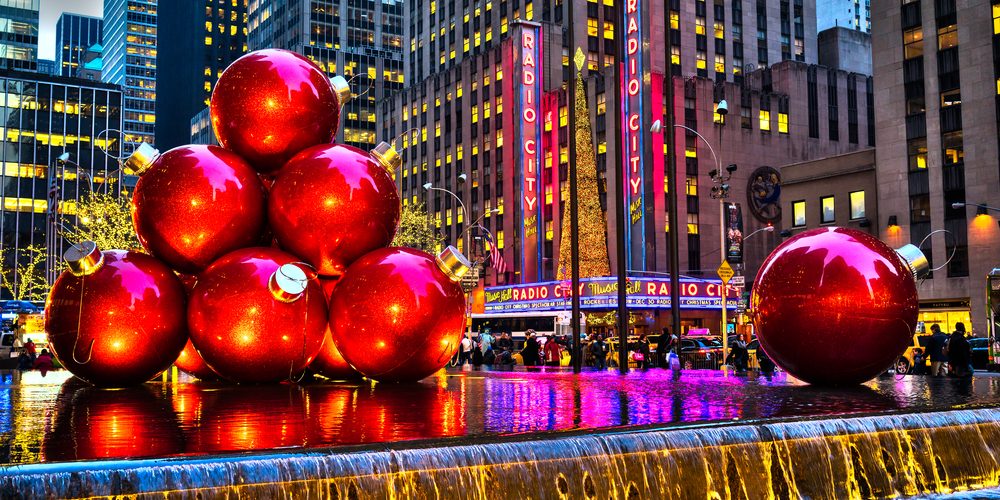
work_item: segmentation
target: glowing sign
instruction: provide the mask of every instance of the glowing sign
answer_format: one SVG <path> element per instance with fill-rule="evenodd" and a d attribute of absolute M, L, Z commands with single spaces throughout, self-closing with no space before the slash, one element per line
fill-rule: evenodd
<path fill-rule="evenodd" d="M 543 222 L 539 208 L 541 191 L 542 149 L 539 145 L 543 135 L 542 125 L 540 117 L 540 106 L 542 95 L 541 74 L 537 67 L 541 53 L 541 26 L 534 23 L 521 23 L 520 39 L 516 51 L 520 54 L 519 69 L 519 106 L 520 168 L 521 206 L 522 280 L 527 281 L 536 281 L 541 279 L 542 246 L 539 241 L 541 235 Z"/>
<path fill-rule="evenodd" d="M 563 282 L 544 282 L 531 284 L 489 287 L 485 291 L 485 312 L 569 310 L 573 287 Z M 723 290 L 727 295 L 727 300 L 739 298 L 735 287 L 725 286 L 718 280 L 699 280 L 682 278 L 680 285 L 680 306 L 686 309 L 720 309 Z M 653 309 L 671 308 L 670 288 L 670 280 L 661 278 L 629 278 L 627 285 L 627 302 L 630 307 Z M 617 281 L 614 276 L 582 279 L 579 291 L 581 307 L 585 309 L 611 309 L 617 307 Z M 737 304 L 729 303 L 727 308 L 735 308 Z"/>
<path fill-rule="evenodd" d="M 624 54 L 621 80 L 622 110 L 623 162 L 625 169 L 622 180 L 626 195 L 627 220 L 626 243 L 628 248 L 627 263 L 629 269 L 646 269 L 645 234 L 644 180 L 643 157 L 646 150 L 643 132 L 645 128 L 644 123 L 643 95 L 645 63 L 642 46 L 645 35 L 641 18 L 644 6 L 642 0 L 625 0 Z"/>

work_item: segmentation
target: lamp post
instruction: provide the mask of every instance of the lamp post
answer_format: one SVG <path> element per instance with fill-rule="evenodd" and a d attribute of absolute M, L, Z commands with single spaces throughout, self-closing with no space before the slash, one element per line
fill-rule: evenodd
<path fill-rule="evenodd" d="M 965 207 L 977 207 L 977 215 L 987 215 L 989 210 L 1000 212 L 1000 208 L 994 207 L 979 203 L 955 202 L 951 205 L 953 209 L 959 209 Z"/>
<path fill-rule="evenodd" d="M 718 199 L 720 202 L 720 251 L 721 249 L 720 262 L 722 263 L 726 262 L 725 236 L 726 232 L 725 227 L 725 214 L 728 204 L 726 201 L 730 193 L 730 186 L 728 183 L 732 175 L 738 169 L 734 163 L 726 167 L 725 172 L 721 169 L 709 171 L 709 175 L 715 185 L 712 188 L 710 195 L 713 199 Z M 721 303 L 723 351 L 723 360 L 727 359 L 728 355 L 728 330 L 727 307 L 728 283 L 722 283 Z"/>

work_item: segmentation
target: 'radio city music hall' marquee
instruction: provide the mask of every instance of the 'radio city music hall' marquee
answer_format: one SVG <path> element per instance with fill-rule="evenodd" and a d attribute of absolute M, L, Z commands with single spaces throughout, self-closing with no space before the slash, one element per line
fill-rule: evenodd
<path fill-rule="evenodd" d="M 549 311 L 570 309 L 572 289 L 568 282 L 543 282 L 521 285 L 486 287 L 484 312 Z M 671 307 L 670 279 L 643 277 L 631 277 L 627 284 L 627 303 L 630 308 L 643 309 L 663 309 Z M 703 280 L 682 278 L 680 284 L 680 308 L 685 309 L 720 309 L 724 287 L 720 280 Z M 607 310 L 617 307 L 617 278 L 613 277 L 583 278 L 579 291 L 581 308 L 589 310 Z M 725 286 L 729 308 L 735 308 L 738 295 L 734 287 Z"/>
<path fill-rule="evenodd" d="M 642 49 L 646 35 L 642 20 L 642 12 L 645 7 L 643 0 L 625 0 L 624 56 L 621 69 L 622 119 L 623 158 L 624 170 L 622 182 L 625 194 L 627 269 L 646 270 L 646 256 L 645 185 L 644 156 L 647 152 L 645 97 L 648 97 L 648 62 Z"/>

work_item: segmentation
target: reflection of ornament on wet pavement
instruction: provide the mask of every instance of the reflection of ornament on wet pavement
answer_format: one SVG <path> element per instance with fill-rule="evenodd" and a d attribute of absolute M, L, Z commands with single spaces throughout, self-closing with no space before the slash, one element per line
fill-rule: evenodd
<path fill-rule="evenodd" d="M 781 190 L 781 180 L 780 173 L 771 166 L 763 166 L 754 170 L 748 178 L 747 191 L 747 199 L 749 207 L 755 218 L 767 224 L 773 224 L 780 220 L 781 214 L 780 200 Z"/>
<path fill-rule="evenodd" d="M 908 245 L 896 251 L 867 233 L 851 229 L 830 227 L 806 231 L 782 243 L 763 262 L 754 285 L 751 297 L 751 307 L 758 338 L 768 356 L 779 366 L 796 377 L 814 384 L 857 384 L 885 372 L 910 343 L 916 326 L 918 299 L 915 279 L 927 271 L 927 260 L 915 246 Z"/>

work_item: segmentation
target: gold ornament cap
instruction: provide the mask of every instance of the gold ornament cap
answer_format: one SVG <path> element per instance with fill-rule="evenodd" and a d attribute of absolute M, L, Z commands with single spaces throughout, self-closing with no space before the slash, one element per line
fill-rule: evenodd
<path fill-rule="evenodd" d="M 144 142 L 139 145 L 124 163 L 123 169 L 127 174 L 134 175 L 141 175 L 148 170 L 159 156 L 159 151 L 147 143 Z"/>
<path fill-rule="evenodd" d="M 392 173 L 401 166 L 403 161 L 397 150 L 393 146 L 386 142 L 382 141 L 371 151 L 371 155 L 381 164 Z"/>
<path fill-rule="evenodd" d="M 468 273 L 472 266 L 470 262 L 458 249 L 453 246 L 448 246 L 444 251 L 435 258 L 438 267 L 454 282 L 460 282 L 464 275 Z"/>
<path fill-rule="evenodd" d="M 918 280 L 922 279 L 928 275 L 930 271 L 930 266 L 925 254 L 916 246 L 912 244 L 908 244 L 896 250 L 897 254 L 910 271 L 914 279 Z"/>
<path fill-rule="evenodd" d="M 348 81 L 343 77 L 339 75 L 331 77 L 330 81 L 340 106 L 342 106 L 351 100 L 352 93 Z"/>
<path fill-rule="evenodd" d="M 296 264 L 284 264 L 277 269 L 271 276 L 269 280 L 268 287 L 273 296 L 278 300 L 282 302 L 289 303 L 294 302 L 303 296 L 308 284 L 308 278 L 304 270 Z"/>
<path fill-rule="evenodd" d="M 63 257 L 67 264 L 70 272 L 74 275 L 80 277 L 92 274 L 98 270 L 103 266 L 104 260 L 103 254 L 94 241 L 85 241 L 73 245 L 63 253 Z"/>

